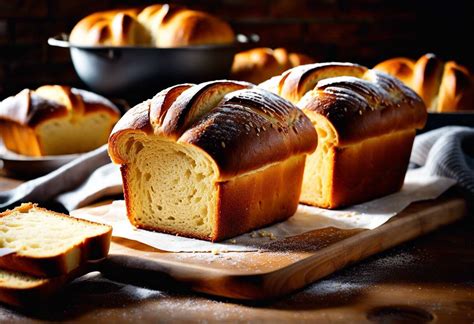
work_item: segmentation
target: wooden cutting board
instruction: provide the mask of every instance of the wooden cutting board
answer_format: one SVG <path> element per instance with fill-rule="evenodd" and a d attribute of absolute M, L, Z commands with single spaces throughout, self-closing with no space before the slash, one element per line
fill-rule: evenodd
<path fill-rule="evenodd" d="M 450 195 L 435 200 L 415 203 L 385 224 L 373 230 L 344 230 L 333 228 L 320 229 L 270 244 L 265 251 L 257 252 L 201 253 L 178 253 L 164 252 L 136 242 L 118 238 L 113 239 L 109 258 L 101 266 L 100 271 L 110 278 L 136 284 L 161 288 L 166 287 L 186 287 L 197 291 L 219 296 L 249 300 L 273 298 L 293 292 L 348 265 L 434 230 L 444 225 L 452 223 L 466 215 L 467 209 L 465 199 Z"/>

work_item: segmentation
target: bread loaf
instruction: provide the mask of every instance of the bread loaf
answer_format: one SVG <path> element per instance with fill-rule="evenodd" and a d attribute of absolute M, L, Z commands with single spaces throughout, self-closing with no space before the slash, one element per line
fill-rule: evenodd
<path fill-rule="evenodd" d="M 416 61 L 406 58 L 394 58 L 383 62 L 375 66 L 374 69 L 395 76 L 420 95 L 430 111 L 437 112 L 445 112 L 467 110 L 474 110 L 474 77 L 469 73 L 468 69 L 452 61 L 445 63 L 438 58 L 433 54 L 426 54 Z"/>
<path fill-rule="evenodd" d="M 26 89 L 15 96 L 6 99 L 0 103 L 0 133 L 7 148 L 16 153 L 32 156 L 54 155 L 87 152 L 106 143 L 112 127 L 120 117 L 120 113 L 117 107 L 105 98 L 87 91 L 63 86 L 42 86 L 35 91 Z"/>
<path fill-rule="evenodd" d="M 278 48 L 274 50 L 267 48 L 256 48 L 245 51 L 235 54 L 231 75 L 233 79 L 257 83 L 263 82 L 273 76 L 280 74 L 288 69 L 299 65 L 313 63 L 314 61 L 309 57 L 303 54 L 297 53 L 289 53 L 285 48 Z"/>
<path fill-rule="evenodd" d="M 298 66 L 259 85 L 274 92 L 298 106 L 310 119 L 318 134 L 318 145 L 316 151 L 308 157 L 305 169 L 301 199 L 305 203 L 326 208 L 337 208 L 368 200 L 398 191 L 403 183 L 416 130 L 423 127 L 426 119 L 426 109 L 422 101 L 413 91 L 391 76 L 350 63 L 326 63 Z"/>
<path fill-rule="evenodd" d="M 110 242 L 112 227 L 74 218 L 65 215 L 40 208 L 33 204 L 28 203 L 0 214 L 0 248 L 12 250 L 10 254 L 0 255 L 0 269 L 19 272 L 34 276 L 51 277 L 67 274 L 81 267 L 89 261 L 102 259 L 107 256 Z"/>
<path fill-rule="evenodd" d="M 206 13 L 166 4 L 157 4 L 142 9 L 115 10 L 95 13 L 83 18 L 72 30 L 69 40 L 73 45 L 94 46 L 137 46 L 176 47 L 211 44 L 229 44 L 234 42 L 234 33 L 228 24 L 218 18 Z"/>
<path fill-rule="evenodd" d="M 295 212 L 298 204 L 306 155 L 315 149 L 317 140 L 316 133 L 308 118 L 289 102 L 273 94 L 246 83 L 231 81 L 214 81 L 197 85 L 185 84 L 174 86 L 160 92 L 153 98 L 131 109 L 116 125 L 109 140 L 109 153 L 113 161 L 121 166 L 127 212 L 131 223 L 137 227 L 208 240 L 217 241 L 286 219 Z"/>

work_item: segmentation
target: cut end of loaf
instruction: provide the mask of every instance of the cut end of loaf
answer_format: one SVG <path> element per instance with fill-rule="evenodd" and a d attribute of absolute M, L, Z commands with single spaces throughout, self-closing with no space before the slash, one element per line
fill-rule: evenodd
<path fill-rule="evenodd" d="M 122 168 L 127 206 L 131 223 L 137 227 L 170 233 L 201 238 L 208 240 L 212 239 L 217 205 L 217 192 L 215 182 L 218 176 L 218 172 L 215 165 L 205 153 L 198 148 L 160 139 L 154 136 L 135 135 L 122 137 L 122 142 L 117 146 L 122 148 L 121 156 L 127 156 L 129 160 L 126 166 Z"/>
<path fill-rule="evenodd" d="M 116 121 L 116 118 L 111 118 L 110 114 L 103 112 L 97 112 L 95 113 L 90 113 L 75 121 L 71 121 L 68 117 L 64 118 L 59 118 L 41 123 L 36 129 L 39 145 L 41 147 L 42 155 L 50 155 L 69 154 L 87 152 L 97 148 L 106 143 L 111 130 Z"/>

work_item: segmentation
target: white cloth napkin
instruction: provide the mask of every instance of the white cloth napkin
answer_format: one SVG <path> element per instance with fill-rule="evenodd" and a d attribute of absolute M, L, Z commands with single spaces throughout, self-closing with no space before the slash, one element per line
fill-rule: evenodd
<path fill-rule="evenodd" d="M 96 194 L 89 191 L 84 191 L 80 192 L 77 188 L 81 188 L 84 183 L 95 173 L 93 172 L 102 166 L 110 163 L 110 159 L 107 153 L 107 145 L 103 145 L 95 150 L 82 155 L 52 172 L 43 176 L 23 183 L 14 189 L 6 191 L 0 192 L 0 209 L 10 208 L 15 206 L 22 202 L 45 202 L 50 200 L 62 193 L 67 192 L 71 192 L 70 199 L 66 204 L 71 208 L 75 208 L 80 205 L 80 201 L 87 201 L 87 196 Z M 97 184 L 101 181 L 110 182 L 103 177 Z M 112 175 L 116 179 L 118 178 Z"/>
<path fill-rule="evenodd" d="M 442 176 L 455 179 L 470 201 L 474 201 L 474 128 L 470 127 L 452 126 L 447 126 L 416 136 L 410 161 L 415 166 L 423 166 L 429 174 Z"/>

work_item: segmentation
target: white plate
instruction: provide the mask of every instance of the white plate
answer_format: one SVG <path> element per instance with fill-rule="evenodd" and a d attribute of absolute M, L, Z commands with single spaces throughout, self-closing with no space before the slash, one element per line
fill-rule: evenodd
<path fill-rule="evenodd" d="M 36 157 L 19 154 L 8 150 L 0 140 L 0 159 L 3 163 L 3 169 L 10 175 L 22 178 L 34 178 L 51 172 L 65 164 L 80 156 L 82 154 L 77 154 L 57 155 Z"/>

